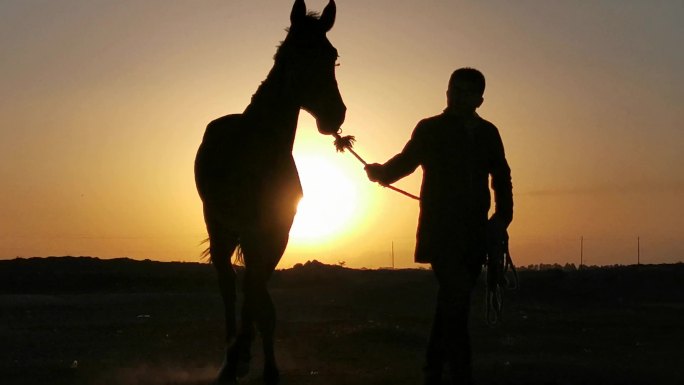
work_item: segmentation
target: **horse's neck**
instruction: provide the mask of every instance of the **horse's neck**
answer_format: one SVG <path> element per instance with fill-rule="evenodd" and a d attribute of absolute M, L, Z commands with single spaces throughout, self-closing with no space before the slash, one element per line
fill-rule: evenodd
<path fill-rule="evenodd" d="M 279 146 L 283 146 L 291 151 L 293 146 L 299 114 L 300 106 L 295 103 L 290 90 L 283 78 L 283 72 L 274 67 L 267 78 L 261 85 L 253 96 L 251 102 L 242 114 L 252 123 L 251 129 L 257 130 L 264 135 L 264 139 Z"/>

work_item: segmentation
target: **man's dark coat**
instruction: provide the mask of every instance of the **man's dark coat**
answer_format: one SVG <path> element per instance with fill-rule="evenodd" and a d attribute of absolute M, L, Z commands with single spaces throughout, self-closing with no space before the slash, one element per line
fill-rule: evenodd
<path fill-rule="evenodd" d="M 423 179 L 421 189 L 420 213 L 415 254 L 415 262 L 426 263 L 434 262 L 439 258 L 450 258 L 454 255 L 470 259 L 467 263 L 478 264 L 483 261 L 487 232 L 487 216 L 490 206 L 489 175 L 495 195 L 495 215 L 505 226 L 511 222 L 513 209 L 511 176 L 498 130 L 493 124 L 476 115 L 467 119 L 459 118 L 447 112 L 420 121 L 414 130 L 411 138 L 402 151 L 383 165 L 381 183 L 390 184 L 412 173 L 420 165 L 423 169 Z"/>

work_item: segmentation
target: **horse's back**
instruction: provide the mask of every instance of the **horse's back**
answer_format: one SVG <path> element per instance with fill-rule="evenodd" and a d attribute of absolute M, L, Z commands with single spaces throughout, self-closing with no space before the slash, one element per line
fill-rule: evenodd
<path fill-rule="evenodd" d="M 243 118 L 242 114 L 230 114 L 211 121 L 207 126 L 198 152 L 198 156 L 195 162 L 200 162 L 204 160 L 202 157 L 207 156 L 220 156 L 226 149 L 235 145 L 244 130 Z"/>
<path fill-rule="evenodd" d="M 196 185 L 203 200 L 209 196 L 229 188 L 231 182 L 237 179 L 237 163 L 240 156 L 238 152 L 240 148 L 240 137 L 244 129 L 242 114 L 232 114 L 214 120 L 207 125 L 203 138 L 196 155 L 194 168 Z"/>
<path fill-rule="evenodd" d="M 239 149 L 240 136 L 244 130 L 243 118 L 241 114 L 231 114 L 214 120 L 207 125 L 204 135 L 196 156 L 195 163 L 195 170 L 196 178 L 207 177 L 218 177 L 222 174 L 226 173 L 231 165 L 231 160 L 236 154 L 234 150 Z"/>

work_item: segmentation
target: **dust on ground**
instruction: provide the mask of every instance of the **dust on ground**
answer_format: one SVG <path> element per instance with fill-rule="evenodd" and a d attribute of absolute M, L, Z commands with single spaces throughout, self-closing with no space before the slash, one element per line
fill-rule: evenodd
<path fill-rule="evenodd" d="M 152 262 L 81 260 L 50 261 L 49 269 L 37 262 L 21 261 L 21 266 L 0 263 L 0 342 L 0 384 L 151 384 L 211 384 L 223 357 L 223 312 L 211 266 L 196 264 L 165 264 Z M 507 293 L 503 322 L 493 328 L 485 325 L 481 284 L 474 295 L 471 319 L 475 377 L 480 384 L 684 384 L 684 362 L 680 344 L 683 340 L 684 266 L 668 265 L 570 271 L 521 271 L 521 290 Z M 284 385 L 419 384 L 422 359 L 433 310 L 436 287 L 430 270 L 355 270 L 313 263 L 276 273 L 270 286 L 278 312 L 277 353 Z M 261 384 L 259 341 L 254 344 L 252 372 L 239 384 Z"/>

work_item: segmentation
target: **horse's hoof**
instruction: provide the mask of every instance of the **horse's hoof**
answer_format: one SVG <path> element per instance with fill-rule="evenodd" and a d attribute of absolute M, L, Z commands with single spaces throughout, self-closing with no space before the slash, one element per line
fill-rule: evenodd
<path fill-rule="evenodd" d="M 249 368 L 250 364 L 249 359 L 245 360 L 242 358 L 238 358 L 237 362 L 235 364 L 235 373 L 237 378 L 241 378 L 246 376 L 249 372 Z"/>
<path fill-rule="evenodd" d="M 230 363 L 226 362 L 219 371 L 217 378 L 214 385 L 234 385 L 238 384 L 238 378 L 244 377 L 248 374 L 249 370 L 249 361 L 238 360 L 237 362 Z M 272 384 L 277 384 L 277 382 L 273 382 Z M 267 382 L 268 385 L 272 383 Z"/>
<path fill-rule="evenodd" d="M 214 383 L 213 385 L 236 385 L 238 384 L 237 380 L 233 379 L 234 380 L 223 380 L 217 379 Z"/>
<path fill-rule="evenodd" d="M 237 385 L 237 380 L 235 376 L 235 375 L 228 374 L 227 372 L 222 369 L 214 383 L 214 385 Z"/>
<path fill-rule="evenodd" d="M 276 366 L 272 366 L 268 365 L 270 366 L 265 366 L 263 374 L 264 383 L 267 385 L 275 385 L 279 384 L 280 376 L 278 368 Z"/>
<path fill-rule="evenodd" d="M 241 345 L 235 344 L 229 348 L 226 355 L 225 366 L 229 366 L 232 368 L 233 372 L 238 379 L 244 377 L 248 374 L 251 358 L 251 356 L 248 345 Z"/>
<path fill-rule="evenodd" d="M 241 345 L 237 343 L 233 343 L 230 347 L 227 348 L 222 367 L 219 372 L 219 378 L 227 381 L 235 381 L 235 379 L 244 377 L 248 374 L 251 357 L 248 347 L 245 349 L 245 345 Z M 231 384 L 231 382 L 226 383 Z"/>

